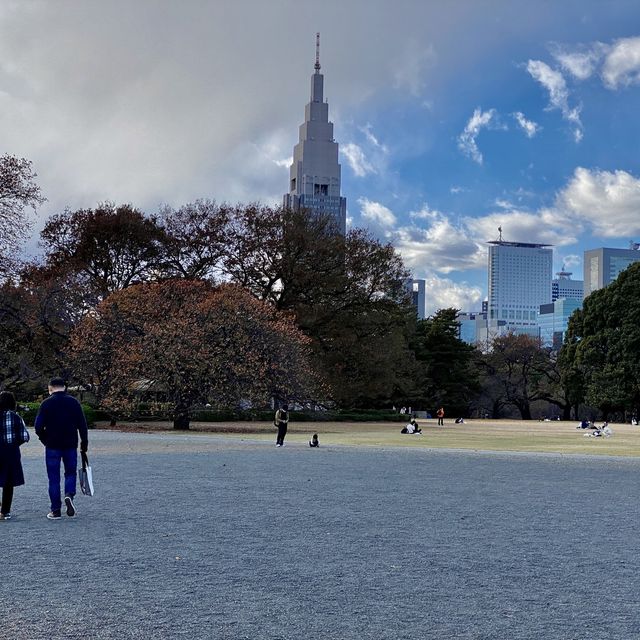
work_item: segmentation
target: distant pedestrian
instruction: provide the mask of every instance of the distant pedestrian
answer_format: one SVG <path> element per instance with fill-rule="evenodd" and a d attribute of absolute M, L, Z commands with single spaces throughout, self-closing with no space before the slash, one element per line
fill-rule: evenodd
<path fill-rule="evenodd" d="M 318 434 L 314 433 L 312 437 L 311 441 L 309 441 L 309 446 L 313 448 L 315 448 L 319 447 L 319 443 Z"/>
<path fill-rule="evenodd" d="M 444 426 L 444 417 L 445 413 L 443 407 L 440 407 L 437 411 L 436 416 L 437 414 L 438 423 L 437 421 L 438 426 Z"/>
<path fill-rule="evenodd" d="M 288 405 L 285 404 L 275 412 L 274 423 L 278 430 L 276 445 L 276 447 L 284 447 L 284 441 L 287 431 L 289 419 Z"/>
<path fill-rule="evenodd" d="M 51 505 L 51 510 L 46 517 L 52 520 L 61 519 L 62 501 L 60 483 L 61 462 L 64 464 L 64 500 L 67 516 L 74 517 L 77 512 L 73 501 L 76 491 L 78 433 L 80 437 L 80 446 L 82 454 L 88 451 L 88 433 L 86 420 L 80 403 L 66 391 L 66 382 L 61 378 L 52 378 L 49 383 L 48 389 L 50 397 L 43 401 L 35 420 L 36 433 L 45 447 L 45 456 L 49 487 L 49 494 Z"/>
<path fill-rule="evenodd" d="M 0 512 L 0 521 L 7 521 L 11 519 L 11 509 L 14 491 L 14 487 L 25 484 L 19 447 L 30 439 L 23 420 L 16 412 L 16 403 L 14 395 L 10 392 L 5 391 L 0 394 L 0 486 L 2 486 L 2 498 Z"/>

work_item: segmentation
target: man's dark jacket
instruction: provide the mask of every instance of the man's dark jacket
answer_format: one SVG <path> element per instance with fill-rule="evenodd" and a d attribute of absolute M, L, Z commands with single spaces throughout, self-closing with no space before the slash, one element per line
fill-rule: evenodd
<path fill-rule="evenodd" d="M 42 402 L 35 423 L 36 434 L 46 447 L 54 449 L 72 449 L 78 447 L 78 433 L 80 434 L 81 450 L 86 451 L 88 443 L 88 433 L 86 420 L 80 404 L 74 397 L 63 391 L 54 393 Z"/>

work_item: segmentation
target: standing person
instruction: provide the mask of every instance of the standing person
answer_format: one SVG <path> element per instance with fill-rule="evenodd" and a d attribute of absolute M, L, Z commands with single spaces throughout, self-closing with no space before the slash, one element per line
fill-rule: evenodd
<path fill-rule="evenodd" d="M 60 519 L 62 504 L 60 484 L 61 461 L 64 465 L 64 501 L 67 515 L 71 517 L 76 516 L 76 509 L 73 501 L 76 489 L 78 433 L 80 434 L 81 452 L 86 454 L 88 447 L 88 433 L 86 420 L 80 403 L 66 392 L 66 382 L 61 378 L 52 378 L 49 383 L 48 389 L 50 397 L 43 401 L 35 421 L 35 431 L 45 448 L 45 456 L 49 486 L 49 495 L 51 503 L 51 510 L 46 517 L 52 520 Z"/>
<path fill-rule="evenodd" d="M 2 499 L 0 511 L 0 520 L 10 520 L 14 488 L 24 484 L 24 478 L 19 447 L 30 439 L 23 420 L 16 412 L 16 402 L 12 392 L 0 392 L 0 486 L 2 486 Z"/>
<path fill-rule="evenodd" d="M 288 409 L 288 405 L 284 404 L 281 408 L 276 411 L 274 419 L 274 425 L 278 428 L 278 432 L 276 444 L 276 447 L 280 447 L 284 446 L 284 440 L 285 436 L 286 436 L 289 418 Z"/>
<path fill-rule="evenodd" d="M 441 407 L 437 410 L 437 414 L 438 422 L 437 421 L 438 426 L 444 426 L 444 415 L 445 415 L 443 407 Z"/>

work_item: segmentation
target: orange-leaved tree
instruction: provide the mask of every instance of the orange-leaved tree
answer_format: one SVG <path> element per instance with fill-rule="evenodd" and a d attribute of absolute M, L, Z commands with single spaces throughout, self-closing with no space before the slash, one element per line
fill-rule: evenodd
<path fill-rule="evenodd" d="M 241 400 L 263 405 L 272 396 L 291 398 L 310 398 L 315 388 L 316 378 L 309 361 L 308 340 L 297 328 L 292 317 L 275 310 L 235 285 L 214 286 L 204 281 L 168 280 L 162 282 L 139 284 L 111 294 L 95 308 L 95 312 L 81 322 L 71 336 L 69 355 L 74 374 L 81 382 L 92 384 L 102 405 L 115 412 L 127 412 L 139 401 L 141 389 L 151 389 L 173 406 L 174 429 L 188 429 L 191 409 L 208 402 L 218 406 L 236 406 Z"/>

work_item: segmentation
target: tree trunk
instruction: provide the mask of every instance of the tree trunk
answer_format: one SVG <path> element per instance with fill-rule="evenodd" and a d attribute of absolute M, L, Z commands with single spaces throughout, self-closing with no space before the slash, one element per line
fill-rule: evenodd
<path fill-rule="evenodd" d="M 521 418 L 524 420 L 531 420 L 531 416 L 530 405 L 527 403 L 522 403 L 518 405 L 518 409 L 519 409 L 521 414 Z"/>
<path fill-rule="evenodd" d="M 189 412 L 187 407 L 181 405 L 177 405 L 175 409 L 174 415 L 173 426 L 174 430 L 189 430 L 190 423 Z"/>
<path fill-rule="evenodd" d="M 563 406 L 563 410 L 562 419 L 563 421 L 567 421 L 571 420 L 571 405 L 567 404 Z"/>

